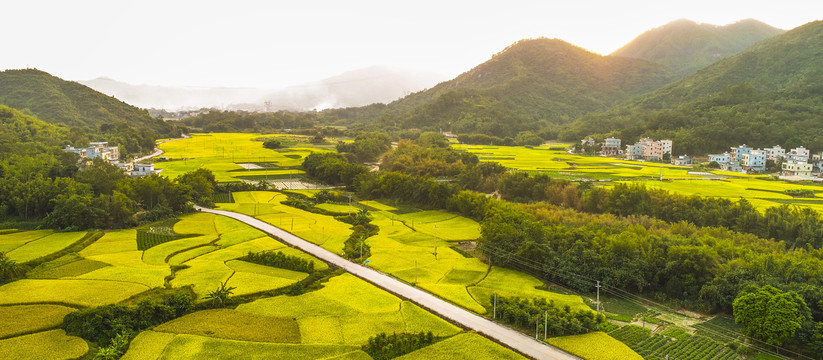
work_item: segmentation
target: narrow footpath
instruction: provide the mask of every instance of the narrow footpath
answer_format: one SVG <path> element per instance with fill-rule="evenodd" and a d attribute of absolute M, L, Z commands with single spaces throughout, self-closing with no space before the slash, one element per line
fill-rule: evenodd
<path fill-rule="evenodd" d="M 435 313 L 495 340 L 533 359 L 580 359 L 554 347 L 549 346 L 521 333 L 514 330 L 500 325 L 438 298 L 431 294 L 367 267 L 349 261 L 321 247 L 267 223 L 247 215 L 226 211 L 209 209 L 196 206 L 201 211 L 225 216 L 238 220 L 280 239 L 287 243 L 334 265 L 358 277 L 376 285 L 402 298 L 406 299 Z"/>

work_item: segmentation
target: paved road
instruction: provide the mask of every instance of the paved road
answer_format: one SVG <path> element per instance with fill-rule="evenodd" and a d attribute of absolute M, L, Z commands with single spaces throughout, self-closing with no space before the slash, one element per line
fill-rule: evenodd
<path fill-rule="evenodd" d="M 345 270 L 350 273 L 374 284 L 394 294 L 411 301 L 439 315 L 501 342 L 534 359 L 580 359 L 558 349 L 545 345 L 523 334 L 495 323 L 438 298 L 433 295 L 369 268 L 351 262 L 323 248 L 276 227 L 247 215 L 232 212 L 196 207 L 200 211 L 222 215 L 236 219 L 276 237 L 287 243 Z"/>
<path fill-rule="evenodd" d="M 138 162 L 154 157 L 156 157 L 164 153 L 164 151 L 158 148 L 155 148 L 153 153 L 149 155 L 138 158 L 133 160 L 134 163 Z M 157 145 L 167 142 L 172 141 L 188 138 L 190 137 L 189 135 L 185 134 L 183 134 L 181 138 L 175 138 L 162 141 L 157 143 Z"/>

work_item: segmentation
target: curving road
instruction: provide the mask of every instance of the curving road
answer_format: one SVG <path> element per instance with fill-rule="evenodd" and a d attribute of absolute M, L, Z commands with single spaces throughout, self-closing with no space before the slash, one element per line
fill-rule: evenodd
<path fill-rule="evenodd" d="M 476 331 L 534 359 L 580 359 L 554 347 L 548 346 L 512 329 L 502 326 L 491 321 L 438 298 L 431 294 L 374 270 L 351 262 L 319 246 L 269 224 L 250 216 L 233 212 L 205 208 L 194 206 L 201 211 L 231 217 L 267 233 L 291 245 L 343 269 L 352 274 L 376 285 L 396 295 L 413 302 L 443 317 L 451 320 L 465 327 Z"/>

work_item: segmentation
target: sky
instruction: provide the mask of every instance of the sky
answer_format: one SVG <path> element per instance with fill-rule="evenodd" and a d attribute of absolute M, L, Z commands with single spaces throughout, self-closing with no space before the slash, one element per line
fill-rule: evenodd
<path fill-rule="evenodd" d="M 452 1 L 446 0 L 389 1 L 352 0 L 224 1 L 132 0 L 73 1 L 5 0 L 2 5 L 0 69 L 37 68 L 67 80 L 87 80 L 102 76 L 133 84 L 210 87 L 277 88 L 323 79 L 348 71 L 375 65 L 436 73 L 451 79 L 488 59 L 519 39 L 540 37 L 557 38 L 606 56 L 647 30 L 681 18 L 723 26 L 750 17 L 782 29 L 790 29 L 823 17 L 823 0 L 691 0 L 687 1 L 635 0 Z"/>

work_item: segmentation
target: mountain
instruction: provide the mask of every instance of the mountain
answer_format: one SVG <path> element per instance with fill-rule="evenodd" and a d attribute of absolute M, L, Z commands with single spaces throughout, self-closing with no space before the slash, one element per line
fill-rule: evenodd
<path fill-rule="evenodd" d="M 759 41 L 782 33 L 785 31 L 752 19 L 744 20 L 725 26 L 697 23 L 689 20 L 681 19 L 650 30 L 642 34 L 626 45 L 611 54 L 613 56 L 631 57 L 646 60 L 667 66 L 676 75 L 680 77 L 690 74 L 720 59 L 737 54 Z"/>
<path fill-rule="evenodd" d="M 248 88 L 213 87 L 209 88 L 144 85 L 134 85 L 104 77 L 78 82 L 100 92 L 117 98 L 132 105 L 144 108 L 155 108 L 171 110 L 183 108 L 225 107 L 234 104 L 241 104 L 254 102 L 272 90 Z M 262 108 L 262 100 L 257 106 Z"/>
<path fill-rule="evenodd" d="M 388 103 L 414 92 L 430 87 L 443 80 L 442 76 L 431 73 L 392 69 L 379 66 L 374 66 L 348 72 L 315 82 L 286 88 L 269 94 L 261 98 L 259 102 L 270 101 L 270 110 L 284 110 L 303 111 L 317 109 L 357 107 L 377 103 Z"/>
<path fill-rule="evenodd" d="M 823 150 L 823 85 L 823 21 L 815 21 L 760 42 L 739 54 L 719 61 L 687 77 L 605 112 L 581 117 L 560 134 L 562 139 L 577 140 L 587 135 L 615 131 L 626 140 L 642 135 L 660 138 L 666 137 L 674 139 L 674 153 L 702 154 L 726 150 L 731 146 L 744 143 L 758 147 L 771 146 L 777 144 L 787 148 L 803 145 L 814 150 Z"/>
<path fill-rule="evenodd" d="M 444 79 L 440 76 L 431 73 L 394 69 L 378 66 L 374 66 L 347 72 L 322 80 L 276 90 L 270 89 L 217 87 L 184 87 L 141 85 L 134 85 L 103 77 L 79 82 L 85 85 L 139 107 L 172 110 L 184 108 L 206 108 L 213 107 L 234 110 L 259 111 L 274 111 L 278 110 L 305 111 L 319 109 L 365 106 L 374 103 L 387 103 L 413 92 L 433 86 Z"/>
<path fill-rule="evenodd" d="M 75 142 L 97 141 L 102 140 L 109 141 L 123 146 L 129 154 L 153 148 L 155 138 L 178 135 L 179 131 L 174 126 L 152 117 L 145 111 L 98 92 L 78 83 L 66 81 L 35 69 L 0 71 L 0 103 L 34 116 L 47 122 L 64 125 L 69 128 Z"/>
<path fill-rule="evenodd" d="M 67 138 L 68 131 L 66 128 L 45 122 L 32 116 L 26 115 L 12 108 L 0 104 L 0 141 L 0 160 L 4 160 L 10 156 L 15 155 L 23 155 L 34 156 L 39 153 L 43 152 L 46 147 L 63 146 Z"/>
<path fill-rule="evenodd" d="M 436 130 L 440 129 L 463 133 L 482 133 L 500 136 L 514 136 L 520 131 L 542 129 L 564 123 L 588 112 L 603 111 L 622 100 L 658 88 L 669 81 L 670 76 L 661 66 L 644 60 L 598 55 L 560 40 L 541 38 L 518 41 L 478 66 L 452 80 L 444 82 L 430 89 L 412 94 L 388 105 L 386 113 L 381 118 L 385 125 Z"/>

